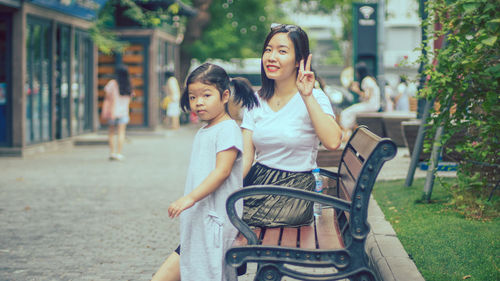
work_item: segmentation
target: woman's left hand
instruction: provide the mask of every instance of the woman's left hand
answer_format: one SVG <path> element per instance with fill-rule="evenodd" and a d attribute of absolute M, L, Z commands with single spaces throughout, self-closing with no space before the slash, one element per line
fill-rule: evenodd
<path fill-rule="evenodd" d="M 304 66 L 304 62 L 303 58 L 300 62 L 299 69 L 299 73 L 298 73 L 296 82 L 297 88 L 302 96 L 308 96 L 312 95 L 312 91 L 314 87 L 315 81 L 315 76 L 313 72 L 311 70 L 311 64 L 312 54 L 309 54 Z"/>

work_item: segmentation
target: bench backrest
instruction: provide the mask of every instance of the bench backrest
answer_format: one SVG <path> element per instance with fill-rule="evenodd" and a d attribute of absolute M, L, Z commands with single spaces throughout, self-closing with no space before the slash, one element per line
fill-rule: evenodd
<path fill-rule="evenodd" d="M 394 142 L 389 139 L 381 138 L 370 131 L 364 126 L 360 126 L 355 131 L 345 146 L 338 170 L 339 179 L 337 182 L 337 197 L 351 202 L 351 208 L 349 213 L 342 211 L 338 212 L 337 218 L 339 225 L 346 247 L 349 247 L 354 238 L 360 241 L 365 239 L 369 232 L 370 228 L 366 222 L 370 195 L 377 176 L 384 162 L 393 158 L 396 154 L 397 148 Z"/>

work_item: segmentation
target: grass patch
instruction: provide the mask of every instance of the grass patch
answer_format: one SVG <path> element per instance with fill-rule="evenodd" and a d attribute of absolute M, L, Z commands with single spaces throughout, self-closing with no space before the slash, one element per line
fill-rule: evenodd
<path fill-rule="evenodd" d="M 427 281 L 473 280 L 500 280 L 500 221 L 498 217 L 487 221 L 471 220 L 466 218 L 452 209 L 446 204 L 451 200 L 451 196 L 436 179 L 432 195 L 432 202 L 428 204 L 419 202 L 423 194 L 424 179 L 417 179 L 411 187 L 404 187 L 404 180 L 377 182 L 373 192 L 375 198 L 386 217 L 393 227 L 408 254 L 412 257 L 417 267 Z"/>

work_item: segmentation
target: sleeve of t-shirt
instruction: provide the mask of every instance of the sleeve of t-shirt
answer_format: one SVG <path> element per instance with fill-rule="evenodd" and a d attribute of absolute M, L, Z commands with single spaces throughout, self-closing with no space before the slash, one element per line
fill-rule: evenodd
<path fill-rule="evenodd" d="M 118 85 L 116 81 L 117 80 L 111 80 L 105 85 L 104 90 L 108 99 L 114 99 L 115 97 L 115 91 L 118 91 Z"/>
<path fill-rule="evenodd" d="M 241 131 L 235 123 L 234 124 L 230 122 L 225 122 L 224 126 L 223 126 L 218 130 L 216 140 L 216 153 L 229 149 L 234 147 L 242 153 L 242 146 L 243 148 Z"/>
<path fill-rule="evenodd" d="M 334 117 L 335 117 L 334 113 L 333 112 L 332 106 L 330 101 L 326 95 L 323 91 L 318 89 L 314 89 L 313 91 L 313 95 L 322 109 L 325 113 Z"/>
<path fill-rule="evenodd" d="M 378 87 L 376 82 L 373 78 L 369 77 L 367 77 L 363 79 L 361 86 L 364 89 L 370 88 L 374 89 L 374 88 Z"/>
<path fill-rule="evenodd" d="M 254 131 L 255 127 L 254 115 L 253 109 L 254 111 L 255 107 L 251 110 L 249 110 L 246 108 L 243 109 L 243 117 L 242 122 L 240 126 L 242 128 L 247 129 L 251 131 Z"/>

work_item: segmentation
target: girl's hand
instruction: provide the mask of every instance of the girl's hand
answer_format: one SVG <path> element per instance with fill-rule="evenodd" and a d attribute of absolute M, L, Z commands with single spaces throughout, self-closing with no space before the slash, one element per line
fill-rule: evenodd
<path fill-rule="evenodd" d="M 299 68 L 299 72 L 297 78 L 296 84 L 299 91 L 302 96 L 311 96 L 315 81 L 315 76 L 313 72 L 311 70 L 311 64 L 312 54 L 309 54 L 309 55 L 306 62 L 304 67 L 304 62 L 303 58 L 300 62 Z"/>
<path fill-rule="evenodd" d="M 168 214 L 170 218 L 174 218 L 180 215 L 181 212 L 193 206 L 195 202 L 193 199 L 188 196 L 183 196 L 171 204 L 168 209 Z"/>

